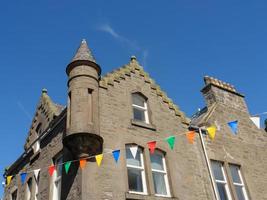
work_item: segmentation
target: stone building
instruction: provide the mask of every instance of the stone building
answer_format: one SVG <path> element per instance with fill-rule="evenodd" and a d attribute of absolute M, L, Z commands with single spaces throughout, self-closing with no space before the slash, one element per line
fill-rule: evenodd
<path fill-rule="evenodd" d="M 74 57 L 66 69 L 68 80 L 67 106 L 61 106 L 54 103 L 48 95 L 47 91 L 43 89 L 24 148 L 24 152 L 11 166 L 6 169 L 5 177 L 12 176 L 10 183 L 5 188 L 4 200 L 57 200 L 61 199 L 102 200 L 166 200 L 211 200 L 216 199 L 225 200 L 267 200 L 267 159 L 266 155 L 267 139 L 266 133 L 255 126 L 251 120 L 243 95 L 237 92 L 233 86 L 209 77 L 205 77 L 205 86 L 202 92 L 207 103 L 206 107 L 189 119 L 184 114 L 148 75 L 139 64 L 135 57 L 131 57 L 130 62 L 105 76 L 101 76 L 101 69 L 84 40 L 83 40 Z M 63 162 L 86 159 L 86 165 L 84 169 L 79 168 L 79 162 L 73 162 L 67 174 L 64 168 Z M 239 120 L 238 135 L 233 135 L 226 123 L 232 120 Z M 218 129 L 216 137 L 213 141 L 207 137 L 206 128 L 215 124 Z M 195 140 L 192 145 L 187 141 L 186 133 L 190 130 L 196 130 Z M 176 135 L 176 141 L 173 151 L 169 146 L 165 139 L 172 135 Z M 157 144 L 155 152 L 151 154 L 146 143 L 157 140 Z M 113 159 L 111 151 L 120 149 L 120 157 L 117 164 Z M 94 155 L 104 154 L 101 166 L 97 167 Z M 51 177 L 47 169 L 52 165 L 57 166 Z M 21 182 L 19 174 L 27 172 L 25 183 Z M 131 151 L 131 147 L 137 147 L 136 158 Z M 38 175 L 34 173 L 36 169 L 41 169 Z"/>

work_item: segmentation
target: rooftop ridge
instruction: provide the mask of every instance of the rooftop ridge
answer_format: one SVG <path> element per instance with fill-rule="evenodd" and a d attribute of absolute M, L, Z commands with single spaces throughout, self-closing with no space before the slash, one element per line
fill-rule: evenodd
<path fill-rule="evenodd" d="M 166 93 L 161 90 L 160 86 L 156 84 L 154 80 L 150 77 L 148 73 L 144 71 L 143 67 L 139 64 L 135 56 L 132 56 L 130 61 L 128 64 L 124 65 L 101 77 L 99 84 L 102 88 L 108 89 L 109 86 L 114 86 L 114 82 L 116 82 L 120 83 L 121 81 L 126 79 L 126 75 L 130 77 L 132 73 L 134 74 L 138 74 L 142 77 L 143 77 L 145 82 L 149 84 L 150 84 L 150 88 L 156 92 L 157 96 L 160 96 L 163 102 L 167 104 L 170 110 L 174 110 L 176 116 L 179 116 L 184 124 L 188 124 L 189 122 L 188 118 L 185 116 L 184 112 L 181 111 L 177 105 L 173 103 L 172 99 L 167 96 Z"/>

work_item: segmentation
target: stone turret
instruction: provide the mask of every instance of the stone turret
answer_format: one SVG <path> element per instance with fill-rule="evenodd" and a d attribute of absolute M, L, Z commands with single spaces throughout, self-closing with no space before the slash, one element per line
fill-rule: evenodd
<path fill-rule="evenodd" d="M 79 158 L 97 154 L 102 152 L 102 148 L 103 140 L 100 136 L 99 129 L 99 120 L 98 99 L 99 79 L 101 72 L 101 68 L 96 62 L 85 40 L 82 40 L 81 44 L 76 53 L 70 64 L 66 67 L 66 72 L 68 76 L 68 94 L 67 117 L 67 128 L 66 135 L 63 140 L 64 146 L 70 150 L 75 157 Z"/>

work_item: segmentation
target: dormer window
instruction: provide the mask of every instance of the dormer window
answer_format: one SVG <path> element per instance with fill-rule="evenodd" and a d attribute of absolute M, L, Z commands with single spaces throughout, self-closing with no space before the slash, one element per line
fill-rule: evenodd
<path fill-rule="evenodd" d="M 143 122 L 149 124 L 148 110 L 147 107 L 147 100 L 144 96 L 139 93 L 133 93 L 132 96 L 132 100 L 133 114 L 133 118 L 134 120 Z"/>

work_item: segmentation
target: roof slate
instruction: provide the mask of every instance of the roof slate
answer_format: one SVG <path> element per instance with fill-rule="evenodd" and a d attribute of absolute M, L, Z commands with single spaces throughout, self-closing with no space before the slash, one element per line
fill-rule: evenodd
<path fill-rule="evenodd" d="M 93 55 L 92 54 L 91 50 L 89 48 L 85 39 L 83 39 L 80 46 L 77 51 L 73 59 L 72 58 L 72 62 L 80 60 L 85 60 L 90 61 L 96 63 L 96 61 Z"/>

